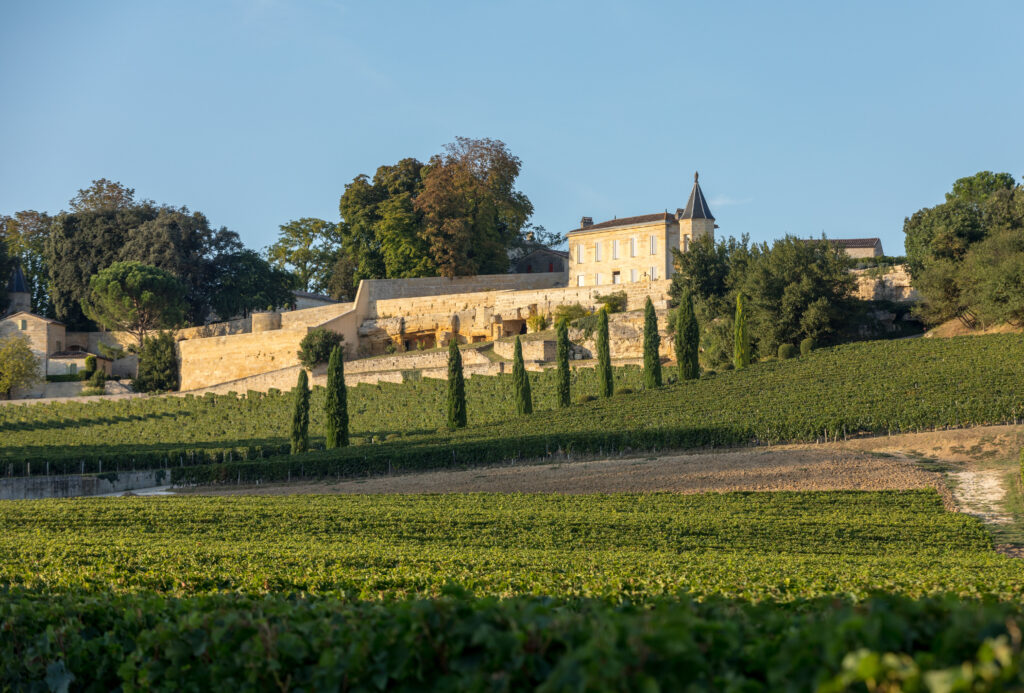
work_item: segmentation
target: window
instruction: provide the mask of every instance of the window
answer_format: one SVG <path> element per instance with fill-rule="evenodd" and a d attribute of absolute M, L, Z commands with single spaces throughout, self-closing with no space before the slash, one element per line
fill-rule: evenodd
<path fill-rule="evenodd" d="M 597 273 L 596 276 L 595 281 L 595 285 L 601 285 L 601 281 L 602 277 L 600 273 Z"/>
<path fill-rule="evenodd" d="M 583 244 L 581 243 L 576 245 L 576 263 L 583 263 L 584 259 Z"/>
<path fill-rule="evenodd" d="M 656 254 L 657 248 L 657 244 L 655 235 L 651 235 L 649 241 L 650 239 L 650 254 L 652 255 Z"/>
<path fill-rule="evenodd" d="M 601 246 L 600 242 L 595 242 L 595 261 L 601 261 Z"/>
<path fill-rule="evenodd" d="M 684 242 L 684 247 L 683 249 L 685 253 L 689 250 L 690 240 L 690 236 L 685 236 L 684 239 L 683 244 Z"/>
<path fill-rule="evenodd" d="M 638 279 L 638 270 L 636 269 L 632 269 L 631 272 L 630 277 L 630 281 L 635 283 Z"/>
<path fill-rule="evenodd" d="M 619 240 L 612 240 L 612 259 L 619 259 Z"/>
<path fill-rule="evenodd" d="M 636 257 L 636 237 L 630 237 L 630 257 Z"/>
<path fill-rule="evenodd" d="M 655 280 L 658 278 L 657 271 L 657 267 L 655 266 L 651 266 L 650 269 L 650 275 L 649 275 L 651 280 Z"/>
<path fill-rule="evenodd" d="M 59 352 L 63 351 L 63 345 L 62 341 L 58 340 L 56 342 L 56 352 L 60 353 Z"/>
<path fill-rule="evenodd" d="M 548 272 L 553 272 L 555 271 L 553 262 L 549 262 Z"/>
<path fill-rule="evenodd" d="M 19 330 L 24 331 L 28 330 L 27 329 L 27 320 L 23 319 L 19 321 Z"/>
<path fill-rule="evenodd" d="M 76 375 L 77 373 L 77 364 L 73 363 L 68 365 L 68 373 L 72 375 Z"/>
<path fill-rule="evenodd" d="M 577 274 L 577 286 L 582 288 L 585 284 L 584 274 L 579 274 L 578 276 Z"/>
<path fill-rule="evenodd" d="M 612 274 L 612 283 L 615 284 L 619 284 L 621 283 L 621 279 L 620 272 L 618 271 L 613 271 Z"/>

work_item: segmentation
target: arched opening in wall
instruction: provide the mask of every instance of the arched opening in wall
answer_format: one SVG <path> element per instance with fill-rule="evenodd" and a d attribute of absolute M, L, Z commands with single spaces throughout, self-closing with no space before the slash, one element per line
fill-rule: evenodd
<path fill-rule="evenodd" d="M 520 335 L 524 335 L 527 334 L 527 326 L 525 322 L 521 325 L 519 332 Z"/>
<path fill-rule="evenodd" d="M 432 332 L 423 332 L 421 333 L 408 333 L 404 335 L 404 344 L 407 351 L 431 349 L 436 346 L 436 335 Z"/>
<path fill-rule="evenodd" d="M 508 337 L 527 333 L 526 320 L 512 319 L 514 320 L 502 320 L 502 337 Z"/>

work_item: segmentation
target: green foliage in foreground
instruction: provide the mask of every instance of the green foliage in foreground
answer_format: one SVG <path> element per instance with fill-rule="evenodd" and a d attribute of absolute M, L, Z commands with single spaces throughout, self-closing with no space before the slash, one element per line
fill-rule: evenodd
<path fill-rule="evenodd" d="M 943 511 L 938 493 L 919 491 L 558 496 L 531 495 L 192 497 L 10 501 L 0 507 L 0 689 L 96 685 L 96 689 L 266 689 L 285 679 L 295 689 L 566 690 L 684 689 L 841 691 L 887 682 L 893 690 L 1018 690 L 1023 682 L 1020 639 L 1024 577 L 1016 560 L 995 554 L 979 520 Z"/>
<path fill-rule="evenodd" d="M 1020 605 L 877 597 L 861 603 L 833 600 L 781 605 L 723 601 L 660 600 L 646 605 L 541 598 L 477 599 L 454 595 L 435 600 L 382 603 L 340 603 L 332 599 L 252 598 L 234 595 L 180 599 L 140 596 L 67 596 L 51 599 L 0 599 L 0 618 L 6 633 L 0 644 L 0 688 L 58 690 L 61 684 L 105 690 L 278 690 L 286 680 L 290 690 L 743 690 L 904 690 L 1020 690 L 1024 683 L 1024 658 L 1014 634 L 1020 632 L 1022 617 Z"/>
<path fill-rule="evenodd" d="M 831 595 L 866 596 L 880 589 L 916 597 L 939 594 L 1016 599 L 1024 589 L 1024 572 L 1017 561 L 993 552 L 990 538 L 976 518 L 945 512 L 935 491 L 904 492 L 860 492 L 607 495 L 498 495 L 202 497 L 12 501 L 0 505 L 0 586 L 48 594 L 68 591 L 157 592 L 178 597 L 227 591 L 254 595 L 275 592 L 369 599 L 437 596 L 452 583 L 477 593 L 508 596 L 521 594 L 639 600 L 682 593 L 783 601 Z"/>
<path fill-rule="evenodd" d="M 361 473 L 401 465 L 409 468 L 495 461 L 569 451 L 594 453 L 819 439 L 867 432 L 878 433 L 919 431 L 939 427 L 1011 423 L 1024 416 L 1024 343 L 1016 334 L 978 337 L 867 342 L 816 350 L 799 359 L 752 364 L 750 368 L 559 409 L 556 370 L 529 374 L 534 410 L 546 415 L 531 418 L 528 427 L 517 421 L 511 376 L 473 377 L 464 381 L 470 427 L 449 434 L 446 430 L 447 382 L 429 379 L 401 384 L 359 385 L 348 389 L 353 447 L 294 458 L 292 473 L 310 473 L 320 464 L 326 474 Z M 28 461 L 37 475 L 49 462 L 51 470 L 94 471 L 102 459 L 104 472 L 152 464 L 174 466 L 206 461 L 205 447 L 219 460 L 232 447 L 231 458 L 258 458 L 288 442 L 292 399 L 284 393 L 250 397 L 160 398 L 89 403 L 0 407 L 1 474 L 22 474 Z M 310 416 L 311 447 L 320 447 L 324 430 L 323 389 L 313 392 Z M 573 396 L 598 395 L 599 385 L 595 369 L 579 369 L 571 372 Z M 642 370 L 630 366 L 614 370 L 615 388 L 642 389 Z M 236 470 L 225 469 L 221 478 L 237 480 Z"/>

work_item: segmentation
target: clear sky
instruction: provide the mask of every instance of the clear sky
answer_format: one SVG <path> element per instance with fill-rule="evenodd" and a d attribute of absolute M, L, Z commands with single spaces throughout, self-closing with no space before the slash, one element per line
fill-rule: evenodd
<path fill-rule="evenodd" d="M 535 204 L 533 222 L 561 232 L 576 227 L 583 214 L 601 220 L 683 207 L 696 169 L 722 233 L 767 241 L 787 233 L 844 237 L 880 236 L 887 254 L 902 254 L 902 219 L 922 206 L 938 203 L 955 179 L 985 169 L 1024 175 L 1024 2 L 485 2 L 348 2 L 321 0 L 3 1 L 0 9 L 0 214 L 29 208 L 56 212 L 93 179 L 107 177 L 135 188 L 138 196 L 205 212 L 213 224 L 234 229 L 255 249 L 273 242 L 279 224 L 304 216 L 338 219 L 338 198 L 351 178 L 411 155 L 424 161 L 457 136 L 501 138 L 524 163 L 519 186 Z"/>

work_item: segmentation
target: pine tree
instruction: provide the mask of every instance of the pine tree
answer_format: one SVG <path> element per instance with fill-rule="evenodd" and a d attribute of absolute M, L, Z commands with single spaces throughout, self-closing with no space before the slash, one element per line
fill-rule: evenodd
<path fill-rule="evenodd" d="M 326 445 L 328 449 L 349 445 L 347 401 L 347 391 L 344 378 L 344 365 L 341 346 L 336 346 L 331 352 L 328 365 L 325 407 L 326 427 Z"/>
<path fill-rule="evenodd" d="M 739 369 L 747 367 L 750 363 L 750 342 L 745 309 L 745 300 L 741 292 L 737 296 L 734 331 L 734 368 Z"/>
<path fill-rule="evenodd" d="M 601 397 L 611 397 L 614 389 L 609 347 L 608 318 L 607 310 L 601 309 L 598 313 L 598 327 L 596 339 L 596 346 L 598 361 L 599 390 Z"/>
<path fill-rule="evenodd" d="M 465 427 L 467 423 L 467 416 L 465 394 L 465 387 L 461 356 L 456 339 L 453 334 L 449 346 L 448 367 L 447 423 L 450 430 Z"/>
<path fill-rule="evenodd" d="M 644 319 L 643 346 L 644 364 L 644 374 L 645 388 L 651 389 L 662 386 L 662 378 L 660 358 L 660 337 L 657 324 L 657 317 L 650 296 L 645 302 Z"/>
<path fill-rule="evenodd" d="M 570 396 L 569 341 L 567 320 L 558 320 L 556 327 L 557 343 L 557 373 L 558 395 L 558 407 L 569 407 L 571 402 Z"/>
<path fill-rule="evenodd" d="M 523 358 L 521 342 L 519 336 L 516 336 L 514 345 L 513 366 L 513 380 L 517 413 L 522 414 L 531 414 L 533 411 L 530 385 Z"/>
<path fill-rule="evenodd" d="M 677 309 L 675 331 L 675 347 L 678 375 L 678 380 L 696 379 L 699 375 L 699 327 L 693 310 L 692 296 L 687 292 L 683 296 Z"/>
<path fill-rule="evenodd" d="M 305 369 L 300 369 L 296 388 L 291 436 L 291 454 L 305 453 L 308 449 L 309 400 L 310 394 L 308 386 L 308 379 Z"/>

